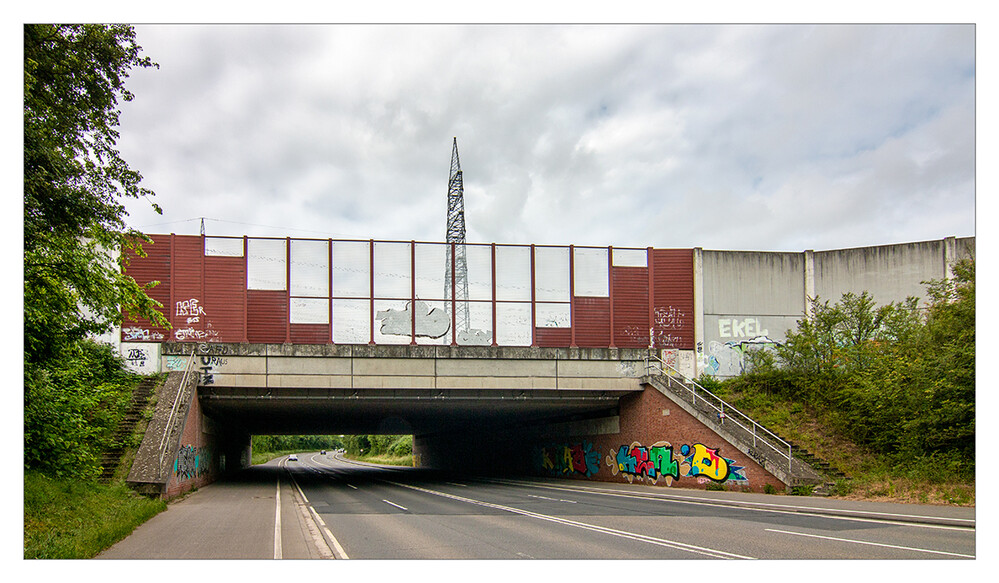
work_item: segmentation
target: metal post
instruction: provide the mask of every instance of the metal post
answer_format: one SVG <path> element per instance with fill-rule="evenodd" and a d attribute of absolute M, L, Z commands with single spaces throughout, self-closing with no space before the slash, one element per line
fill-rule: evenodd
<path fill-rule="evenodd" d="M 411 246 L 411 296 L 410 300 L 411 312 L 411 341 L 410 345 L 416 345 L 416 272 L 415 240 L 411 240 L 410 244 Z"/>
<path fill-rule="evenodd" d="M 370 335 L 369 344 L 375 345 L 374 332 L 375 305 L 374 275 L 374 267 L 375 263 L 374 254 L 374 240 L 370 238 L 369 243 L 369 329 Z"/>

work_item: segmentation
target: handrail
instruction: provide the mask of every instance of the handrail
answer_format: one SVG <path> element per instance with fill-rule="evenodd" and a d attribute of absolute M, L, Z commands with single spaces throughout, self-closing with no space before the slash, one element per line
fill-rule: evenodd
<path fill-rule="evenodd" d="M 163 472 L 163 461 L 166 454 L 166 448 L 167 440 L 173 432 L 173 424 L 177 409 L 182 395 L 185 391 L 189 375 L 193 371 L 193 367 L 195 356 L 195 351 L 193 350 L 185 367 L 184 372 L 169 415 L 160 441 L 159 448 L 160 453 L 159 460 L 159 471 Z"/>
<path fill-rule="evenodd" d="M 690 394 L 692 402 L 696 407 L 698 398 L 698 388 L 701 392 L 701 401 L 706 405 L 717 412 L 719 420 L 723 425 L 725 420 L 729 419 L 748 433 L 752 434 L 754 448 L 760 442 L 766 445 L 782 458 L 786 458 L 789 472 L 791 471 L 792 457 L 792 446 L 787 442 L 739 410 L 693 380 L 686 377 L 671 365 L 654 355 L 649 355 L 645 358 L 646 372 L 650 377 L 653 370 L 657 371 L 657 376 L 665 377 L 671 385 L 676 382 L 682 390 Z M 675 381 L 674 376 L 682 378 L 685 382 Z M 740 416 L 750 427 L 739 422 Z M 721 405 L 717 406 L 711 402 L 712 399 Z M 776 441 L 778 445 L 773 444 L 768 437 Z M 734 418 L 731 413 L 736 413 Z"/>

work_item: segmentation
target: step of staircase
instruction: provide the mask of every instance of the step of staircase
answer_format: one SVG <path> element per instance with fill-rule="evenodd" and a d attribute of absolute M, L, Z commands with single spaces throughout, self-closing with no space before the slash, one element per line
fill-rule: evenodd
<path fill-rule="evenodd" d="M 836 479 L 850 479 L 846 474 L 828 462 L 820 458 L 805 448 L 789 440 L 783 440 L 791 446 L 791 454 L 795 459 L 811 468 L 815 472 L 825 477 L 827 482 L 816 487 L 814 491 L 815 495 L 827 495 L 835 484 Z M 698 394 L 696 398 L 688 391 L 682 391 L 668 382 L 662 383 L 675 396 L 692 405 L 701 412 L 710 416 L 716 413 L 714 409 L 706 404 L 707 399 L 720 399 L 702 388 L 698 388 Z M 692 388 L 688 378 L 671 377 L 675 380 L 680 380 L 687 389 Z M 707 394 L 701 398 L 702 391 Z"/>
<path fill-rule="evenodd" d="M 132 434 L 136 426 L 142 418 L 142 413 L 148 405 L 148 400 L 155 390 L 156 386 L 156 381 L 149 379 L 143 379 L 133 391 L 130 403 L 117 429 L 112 438 L 112 443 L 117 444 L 110 447 L 101 454 L 100 463 L 102 470 L 97 480 L 107 483 L 112 479 L 126 447 L 121 443 Z"/>

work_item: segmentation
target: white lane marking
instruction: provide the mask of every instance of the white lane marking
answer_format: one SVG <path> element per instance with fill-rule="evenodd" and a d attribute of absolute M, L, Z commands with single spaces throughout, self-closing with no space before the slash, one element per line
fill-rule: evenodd
<path fill-rule="evenodd" d="M 398 508 L 404 511 L 408 511 L 408 509 L 407 508 L 400 505 L 384 499 L 382 501 L 388 504 Z"/>
<path fill-rule="evenodd" d="M 311 512 L 319 521 L 324 531 L 336 548 L 335 552 L 340 555 L 336 558 L 349 559 L 349 557 L 344 550 L 336 538 L 329 529 L 310 503 L 294 477 L 289 470 L 289 475 L 294 485 Z"/>
<path fill-rule="evenodd" d="M 347 486 L 353 489 L 358 490 L 358 488 L 349 483 L 345 483 Z"/>
<path fill-rule="evenodd" d="M 527 494 L 528 497 L 536 498 L 545 500 L 562 502 L 569 503 L 577 503 L 576 501 L 570 500 L 550 498 L 542 496 L 537 495 L 533 495 Z"/>
<path fill-rule="evenodd" d="M 350 559 L 343 548 L 322 519 L 310 504 L 309 508 L 321 525 L 321 527 L 326 534 L 333 543 L 336 548 L 336 552 L 339 558 L 344 559 Z"/>
<path fill-rule="evenodd" d="M 467 485 L 459 483 L 451 482 L 446 482 L 447 484 L 462 487 L 468 487 Z"/>
<path fill-rule="evenodd" d="M 281 522 L 280 480 L 280 473 L 277 479 L 276 491 L 275 518 L 273 549 L 273 559 L 282 559 Z"/>
<path fill-rule="evenodd" d="M 637 541 L 709 556 L 714 558 L 737 559 L 753 559 L 755 558 L 713 549 L 691 545 L 677 541 L 673 541 L 589 524 L 556 517 L 463 497 L 438 491 L 390 481 L 385 482 L 398 486 L 480 506 L 497 509 L 512 513 L 547 521 Z"/>
<path fill-rule="evenodd" d="M 764 529 L 767 531 L 791 535 L 815 538 L 843 542 L 890 548 L 945 555 L 966 558 L 977 558 L 973 555 L 970 555 L 926 549 L 879 543 L 850 539 L 824 536 L 797 532 L 787 531 L 775 529 Z"/>
<path fill-rule="evenodd" d="M 553 486 L 536 483 L 507 480 L 489 480 L 495 483 L 592 494 L 627 498 L 648 499 L 662 499 L 678 503 L 740 509 L 761 512 L 769 512 L 826 518 L 830 519 L 935 529 L 965 531 L 973 530 L 975 526 L 973 519 L 948 519 L 972 523 L 967 526 L 952 526 L 850 516 L 839 516 L 821 512 L 822 508 L 754 502 L 742 503 L 737 501 L 732 503 L 719 503 L 711 498 L 692 497 L 653 493 L 635 494 L 599 488 L 569 487 Z M 883 513 L 887 516 L 904 516 L 913 518 L 940 519 L 941 517 Z M 875 512 L 859 511 L 850 511 L 868 514 L 880 514 Z M 779 508 L 788 508 L 797 510 L 783 510 Z M 803 512 L 796 509 L 813 511 Z"/>

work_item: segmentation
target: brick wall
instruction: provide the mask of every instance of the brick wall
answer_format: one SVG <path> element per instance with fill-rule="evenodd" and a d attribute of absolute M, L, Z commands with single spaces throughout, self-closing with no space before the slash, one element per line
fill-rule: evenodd
<path fill-rule="evenodd" d="M 167 483 L 164 497 L 169 499 L 198 487 L 201 487 L 216 480 L 223 469 L 223 460 L 218 437 L 210 420 L 203 416 L 198 398 L 195 396 L 191 401 L 191 405 L 188 409 L 179 449 Z"/>
<path fill-rule="evenodd" d="M 785 489 L 785 484 L 720 436 L 655 389 L 648 388 L 642 392 L 623 397 L 620 402 L 620 432 L 616 434 L 587 436 L 583 435 L 553 439 L 537 444 L 532 455 L 532 470 L 538 474 L 593 481 L 644 483 L 650 485 L 705 489 L 711 484 L 722 484 L 728 490 L 763 492 L 767 483 L 781 492 Z"/>

